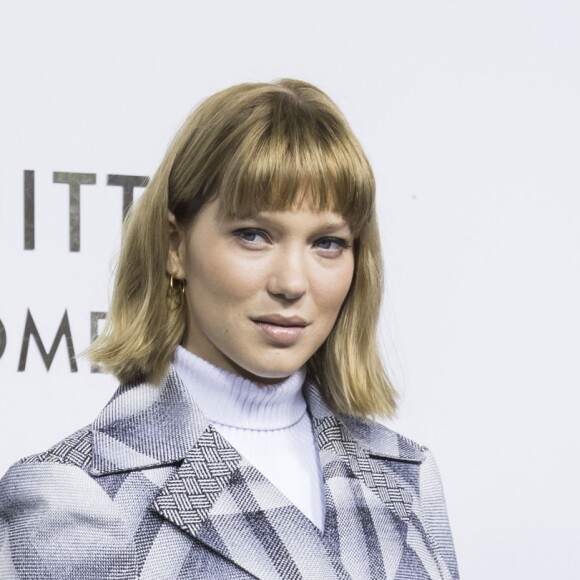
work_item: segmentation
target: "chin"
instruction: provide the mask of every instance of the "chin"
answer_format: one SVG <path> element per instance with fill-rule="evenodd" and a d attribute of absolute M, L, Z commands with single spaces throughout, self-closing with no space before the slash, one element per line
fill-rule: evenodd
<path fill-rule="evenodd" d="M 301 368 L 304 363 L 293 365 L 289 364 L 272 366 L 268 365 L 242 365 L 234 363 L 238 373 L 256 382 L 267 383 L 273 383 L 280 382 Z"/>
<path fill-rule="evenodd" d="M 273 371 L 269 371 L 265 370 L 256 372 L 251 372 L 244 369 L 243 374 L 255 382 L 260 383 L 277 383 L 282 381 L 298 370 L 297 368 L 292 370 L 285 371 L 281 370 Z"/>

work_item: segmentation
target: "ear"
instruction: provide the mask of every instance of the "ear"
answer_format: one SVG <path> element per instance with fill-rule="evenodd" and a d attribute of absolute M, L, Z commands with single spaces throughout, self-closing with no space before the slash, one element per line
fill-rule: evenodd
<path fill-rule="evenodd" d="M 180 226 L 172 212 L 168 210 L 169 247 L 166 268 L 168 274 L 177 279 L 185 279 L 185 270 L 183 262 L 183 254 L 186 241 L 184 228 Z"/>

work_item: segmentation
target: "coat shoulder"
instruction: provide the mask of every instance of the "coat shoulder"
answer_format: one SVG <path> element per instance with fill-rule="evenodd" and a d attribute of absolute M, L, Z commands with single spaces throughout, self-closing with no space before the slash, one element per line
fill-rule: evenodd
<path fill-rule="evenodd" d="M 48 450 L 28 456 L 18 461 L 16 465 L 21 464 L 46 463 L 53 463 L 65 465 L 72 465 L 85 469 L 90 461 L 92 452 L 92 432 L 89 427 L 85 427 L 73 433 L 49 448 Z"/>
<path fill-rule="evenodd" d="M 50 579 L 65 578 L 135 578 L 136 549 L 124 515 L 99 482 L 86 471 L 91 452 L 91 432 L 87 429 L 81 429 L 44 452 L 24 458 L 12 466 L 0 481 L 0 577 L 37 578 Z"/>

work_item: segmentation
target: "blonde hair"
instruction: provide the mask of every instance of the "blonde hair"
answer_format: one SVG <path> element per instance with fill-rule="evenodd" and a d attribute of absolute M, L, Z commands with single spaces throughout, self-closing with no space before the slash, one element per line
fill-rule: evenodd
<path fill-rule="evenodd" d="M 308 376 L 317 383 L 327 404 L 336 412 L 360 416 L 393 415 L 397 396 L 387 377 L 379 355 L 376 334 L 383 288 L 382 261 L 375 209 L 375 183 L 372 169 L 361 147 L 335 104 L 320 89 L 301 81 L 284 79 L 273 83 L 240 84 L 209 97 L 191 113 L 175 137 L 154 177 L 127 217 L 107 327 L 88 350 L 89 357 L 124 383 L 161 380 L 184 333 L 187 321 L 186 301 L 176 299 L 175 287 L 170 289 L 166 265 L 169 247 L 168 209 L 181 225 L 191 224 L 202 207 L 217 198 L 221 212 L 231 216 L 247 215 L 264 210 L 285 210 L 307 201 L 313 209 L 338 211 L 348 222 L 355 237 L 355 269 L 353 281 L 334 328 L 324 343 L 307 363 Z"/>

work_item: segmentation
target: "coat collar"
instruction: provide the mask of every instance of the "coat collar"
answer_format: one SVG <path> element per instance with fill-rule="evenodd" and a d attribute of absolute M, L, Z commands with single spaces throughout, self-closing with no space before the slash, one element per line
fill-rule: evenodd
<path fill-rule="evenodd" d="M 96 476 L 114 472 L 141 469 L 181 462 L 210 426 L 210 422 L 197 406 L 175 371 L 171 369 L 165 377 L 162 386 L 148 383 L 121 386 L 91 426 L 93 437 L 93 452 L 89 471 Z M 406 462 L 421 463 L 425 455 L 423 448 L 378 424 L 356 418 L 336 415 L 328 408 L 316 386 L 308 380 L 305 385 L 305 397 L 317 436 L 320 449 L 329 448 L 334 440 L 346 438 L 355 446 L 374 456 Z M 334 430 L 328 430 L 334 424 Z"/>
<path fill-rule="evenodd" d="M 93 450 L 92 463 L 89 469 L 93 475 L 102 475 L 119 471 L 135 470 L 176 463 L 184 459 L 189 449 L 193 447 L 209 425 L 209 421 L 196 406 L 177 374 L 172 368 L 161 385 L 146 383 L 121 386 L 92 425 L 93 439 Z"/>
<path fill-rule="evenodd" d="M 373 458 L 377 458 L 416 463 L 420 463 L 424 457 L 424 451 L 414 443 L 410 445 L 400 445 L 403 438 L 384 427 L 374 423 L 351 417 L 336 416 L 329 409 L 314 385 L 308 384 L 306 395 L 321 457 L 323 470 L 338 457 L 348 468 L 349 472 L 364 485 L 373 491 L 388 508 L 402 520 L 406 522 L 410 519 L 413 500 L 411 493 L 399 482 L 394 474 L 376 464 Z"/>
<path fill-rule="evenodd" d="M 318 388 L 311 382 L 307 381 L 305 388 L 305 396 L 311 417 L 318 434 L 319 445 L 322 449 L 327 442 L 328 432 L 318 429 L 317 425 L 328 424 L 333 421 L 340 425 L 342 435 L 373 456 L 405 462 L 420 463 L 425 459 L 425 449 L 413 442 L 378 423 L 351 416 L 339 415 L 334 414 L 325 402 Z M 326 437 L 321 439 L 322 433 L 325 433 Z"/>

